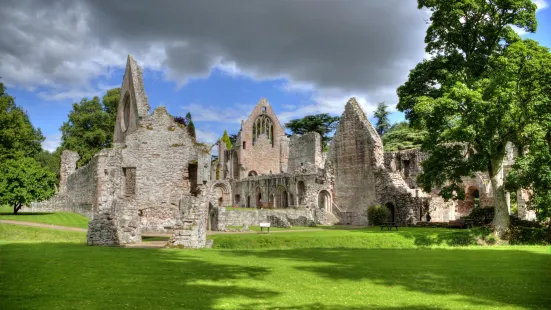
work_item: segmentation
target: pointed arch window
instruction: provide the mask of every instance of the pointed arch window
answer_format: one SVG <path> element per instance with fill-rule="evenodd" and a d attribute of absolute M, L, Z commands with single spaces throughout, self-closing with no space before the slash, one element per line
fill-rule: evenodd
<path fill-rule="evenodd" d="M 260 115 L 255 121 L 253 125 L 253 130 L 252 134 L 253 140 L 253 145 L 255 145 L 257 140 L 260 136 L 261 135 L 265 134 L 267 137 L 269 142 L 273 147 L 273 125 L 272 121 L 268 116 L 264 115 Z"/>

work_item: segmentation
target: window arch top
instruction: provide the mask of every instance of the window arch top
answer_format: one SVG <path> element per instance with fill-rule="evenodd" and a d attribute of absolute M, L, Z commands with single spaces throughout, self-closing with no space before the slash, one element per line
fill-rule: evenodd
<path fill-rule="evenodd" d="M 256 118 L 256 119 L 253 124 L 252 130 L 253 144 L 254 145 L 259 137 L 259 136 L 264 134 L 267 136 L 269 143 L 273 145 L 273 123 L 271 119 L 271 118 L 266 115 L 261 115 Z"/>

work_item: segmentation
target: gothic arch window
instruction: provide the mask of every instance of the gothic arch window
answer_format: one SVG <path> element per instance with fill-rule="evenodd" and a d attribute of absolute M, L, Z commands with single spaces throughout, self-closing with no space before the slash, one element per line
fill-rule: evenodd
<path fill-rule="evenodd" d="M 129 126 L 130 120 L 130 113 L 131 105 L 130 94 L 131 93 L 127 92 L 124 97 L 123 102 L 123 113 L 120 125 L 121 125 L 121 131 L 126 132 Z"/>
<path fill-rule="evenodd" d="M 252 140 L 253 145 L 255 145 L 257 141 L 258 138 L 262 135 L 266 135 L 270 144 L 273 146 L 273 125 L 272 121 L 268 116 L 264 115 L 260 115 L 255 121 L 253 125 Z"/>

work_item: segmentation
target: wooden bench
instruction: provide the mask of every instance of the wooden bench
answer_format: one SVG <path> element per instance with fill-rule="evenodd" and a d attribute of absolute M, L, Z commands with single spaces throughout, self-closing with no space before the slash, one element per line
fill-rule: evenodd
<path fill-rule="evenodd" d="M 263 228 L 267 228 L 267 231 L 269 234 L 271 223 L 260 223 L 261 232 L 263 232 Z"/>
<path fill-rule="evenodd" d="M 387 228 L 387 230 L 392 230 L 393 227 L 395 227 L 397 231 L 398 230 L 398 226 L 396 222 L 386 222 L 384 223 L 380 226 L 382 231 L 384 229 L 382 228 Z"/>

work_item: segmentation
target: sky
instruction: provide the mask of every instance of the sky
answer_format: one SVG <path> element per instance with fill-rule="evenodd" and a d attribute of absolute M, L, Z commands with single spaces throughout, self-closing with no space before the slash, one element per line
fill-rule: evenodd
<path fill-rule="evenodd" d="M 72 104 L 84 98 L 102 97 L 108 89 L 121 86 L 127 55 L 131 54 L 144 70 L 144 85 L 152 109 L 162 105 L 174 116 L 182 116 L 191 111 L 200 142 L 214 143 L 226 129 L 230 134 L 238 132 L 241 123 L 260 99 L 267 98 L 282 123 L 311 114 L 324 113 L 340 116 L 349 97 L 356 97 L 371 120 L 377 103 L 383 101 L 389 105 L 391 122 L 404 121 L 404 115 L 394 109 L 397 102 L 396 89 L 407 80 L 408 72 L 425 57 L 424 38 L 430 13 L 418 9 L 415 0 L 350 0 L 340 1 L 318 0 L 250 0 L 230 1 L 208 0 L 195 1 L 145 0 L 121 1 L 95 0 L 3 0 L 0 16 L 0 76 L 8 91 L 27 112 L 34 126 L 41 129 L 46 138 L 43 144 L 44 149 L 53 150 L 59 145 L 61 136 L 59 129 L 72 108 Z M 538 6 L 538 33 L 523 35 L 551 48 L 551 11 L 549 0 L 534 0 Z"/>

